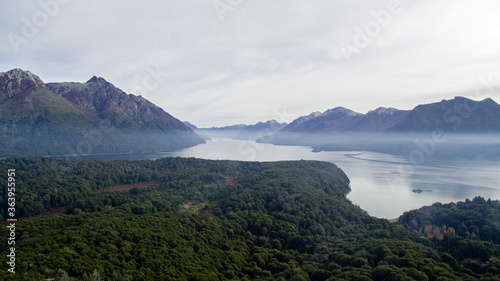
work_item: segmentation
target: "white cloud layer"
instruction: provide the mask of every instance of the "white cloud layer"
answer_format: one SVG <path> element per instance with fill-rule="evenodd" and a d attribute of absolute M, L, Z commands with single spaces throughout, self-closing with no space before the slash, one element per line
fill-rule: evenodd
<path fill-rule="evenodd" d="M 84 82 L 94 75 L 101 76 L 128 93 L 140 94 L 180 119 L 189 121 L 199 126 L 226 125 L 238 123 L 254 123 L 268 119 L 286 121 L 311 112 L 341 106 L 362 112 L 381 106 L 409 109 L 418 104 L 432 102 L 458 95 L 479 99 L 489 96 L 500 101 L 500 16 L 500 2 L 492 0 L 478 1 L 454 0 L 432 1 L 391 0 L 361 1 L 260 0 L 110 1 L 45 0 L 33 1 L 4 1 L 0 16 L 0 72 L 18 67 L 29 70 L 38 75 L 46 82 L 73 81 Z"/>

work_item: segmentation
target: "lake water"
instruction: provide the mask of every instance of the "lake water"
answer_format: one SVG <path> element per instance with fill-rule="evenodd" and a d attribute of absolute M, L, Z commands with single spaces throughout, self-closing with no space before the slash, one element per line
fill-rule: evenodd
<path fill-rule="evenodd" d="M 114 159 L 155 159 L 169 156 L 192 157 L 216 160 L 262 161 L 295 160 L 317 160 L 333 162 L 345 172 L 351 181 L 351 192 L 347 197 L 353 202 L 365 210 L 371 215 L 382 218 L 396 218 L 404 212 L 437 202 L 447 203 L 471 199 L 477 196 L 494 199 L 500 199 L 500 161 L 469 160 L 453 161 L 428 161 L 422 165 L 412 165 L 404 157 L 374 152 L 356 151 L 312 152 L 311 147 L 299 146 L 282 146 L 230 139 L 212 139 L 203 144 L 174 152 L 149 154 L 93 156 L 88 158 L 109 160 Z M 418 193 L 412 190 L 422 190 Z"/>

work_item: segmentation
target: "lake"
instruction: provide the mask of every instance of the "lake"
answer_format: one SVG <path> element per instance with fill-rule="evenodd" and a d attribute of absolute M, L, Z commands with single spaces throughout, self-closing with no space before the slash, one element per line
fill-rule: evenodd
<path fill-rule="evenodd" d="M 91 156 L 85 158 L 110 160 L 117 159 L 156 159 L 170 156 L 189 157 L 216 160 L 263 161 L 294 160 L 316 160 L 333 162 L 345 172 L 351 181 L 351 191 L 348 196 L 351 201 L 365 210 L 371 215 L 382 218 L 397 218 L 404 212 L 437 202 L 447 203 L 471 199 L 477 196 L 494 199 L 500 199 L 500 161 L 487 161 L 478 159 L 466 160 L 441 161 L 437 160 L 427 161 L 421 165 L 413 165 L 404 157 L 381 153 L 362 151 L 334 151 L 312 152 L 311 147 L 299 146 L 280 146 L 233 139 L 212 139 L 203 144 L 173 152 L 146 154 Z"/>

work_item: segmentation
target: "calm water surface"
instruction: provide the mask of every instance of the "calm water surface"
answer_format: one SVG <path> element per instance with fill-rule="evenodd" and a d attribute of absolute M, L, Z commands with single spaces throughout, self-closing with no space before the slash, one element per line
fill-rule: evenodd
<path fill-rule="evenodd" d="M 359 151 L 313 152 L 311 148 L 302 146 L 281 146 L 229 139 L 213 139 L 204 144 L 174 152 L 150 154 L 122 155 L 94 156 L 88 158 L 109 160 L 116 159 L 155 159 L 169 156 L 192 157 L 216 160 L 264 161 L 293 160 L 317 160 L 333 162 L 345 172 L 351 181 L 351 193 L 347 196 L 353 203 L 357 204 L 373 216 L 384 218 L 396 218 L 406 211 L 437 202 L 446 203 L 460 201 L 477 196 L 494 199 L 500 199 L 500 161 L 435 161 L 416 166 L 412 165 L 403 157 L 380 153 Z M 420 193 L 412 192 L 421 189 Z"/>

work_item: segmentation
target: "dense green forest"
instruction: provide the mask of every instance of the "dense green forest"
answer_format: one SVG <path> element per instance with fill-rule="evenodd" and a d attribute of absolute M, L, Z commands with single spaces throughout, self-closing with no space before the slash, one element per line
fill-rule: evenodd
<path fill-rule="evenodd" d="M 0 229 L 0 279 L 5 280 L 294 280 L 500 280 L 500 205 L 498 201 L 485 200 L 479 197 L 461 203 L 444 205 L 439 204 L 406 213 L 395 223 L 372 217 L 344 197 L 350 190 L 348 177 L 332 163 L 314 161 L 256 162 L 215 161 L 186 158 L 169 158 L 139 161 L 102 161 L 43 158 L 11 158 L 0 161 L 2 184 L 7 187 L 7 169 L 16 169 L 16 228 L 16 274 L 7 272 L 8 230 L 5 224 Z M 1 188 L 0 199 L 2 222 L 7 218 L 7 188 Z"/>

